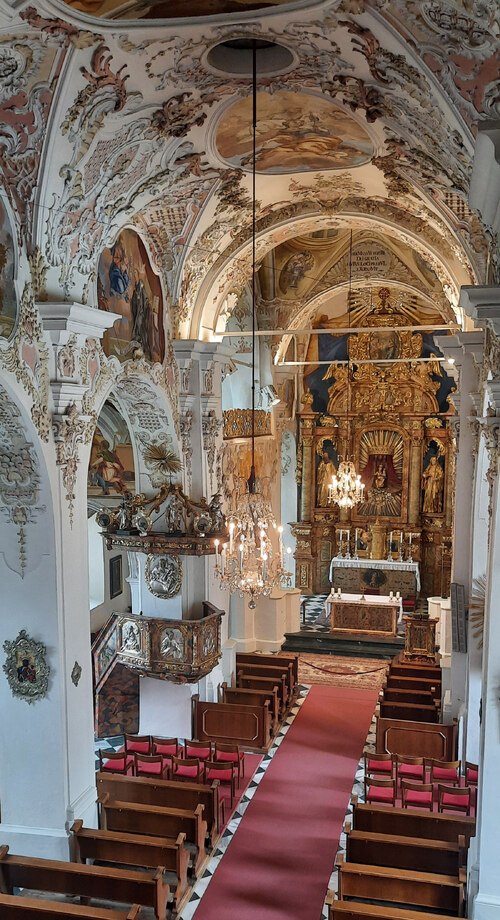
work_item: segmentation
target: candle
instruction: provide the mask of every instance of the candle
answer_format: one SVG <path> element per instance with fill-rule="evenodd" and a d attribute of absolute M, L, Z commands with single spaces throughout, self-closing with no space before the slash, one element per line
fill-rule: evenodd
<path fill-rule="evenodd" d="M 244 545 L 244 539 L 242 535 L 240 542 L 239 553 L 240 551 L 240 571 L 242 574 L 243 570 L 243 565 Z"/>
<path fill-rule="evenodd" d="M 390 594 L 390 600 L 394 599 L 393 598 L 393 592 L 391 589 Z"/>
<path fill-rule="evenodd" d="M 266 578 L 266 569 L 268 556 L 265 552 L 262 557 L 263 561 L 263 567 L 262 569 L 263 577 L 264 582 Z"/>
<path fill-rule="evenodd" d="M 214 542 L 215 547 L 216 561 L 216 567 L 218 566 L 219 560 L 219 551 L 218 549 L 219 545 L 219 541 L 217 538 Z"/>
<path fill-rule="evenodd" d="M 412 539 L 413 535 L 410 531 L 409 536 L 409 547 L 411 548 L 412 543 Z"/>
<path fill-rule="evenodd" d="M 225 567 L 226 549 L 227 545 L 225 542 L 222 547 L 221 560 L 221 573 L 222 577 L 224 575 Z"/>
<path fill-rule="evenodd" d="M 400 539 L 399 541 L 401 545 L 403 542 L 403 533 L 401 530 L 400 535 Z"/>
<path fill-rule="evenodd" d="M 398 590 L 396 593 L 396 600 L 400 600 L 400 593 Z"/>
<path fill-rule="evenodd" d="M 233 547 L 233 537 L 234 529 L 235 525 L 234 522 L 230 522 L 229 527 L 229 554 L 232 555 Z"/>
<path fill-rule="evenodd" d="M 357 549 L 358 539 L 358 528 L 356 528 L 355 531 L 355 550 Z"/>
<path fill-rule="evenodd" d="M 389 552 L 391 552 L 392 544 L 393 531 L 391 530 L 389 538 Z"/>

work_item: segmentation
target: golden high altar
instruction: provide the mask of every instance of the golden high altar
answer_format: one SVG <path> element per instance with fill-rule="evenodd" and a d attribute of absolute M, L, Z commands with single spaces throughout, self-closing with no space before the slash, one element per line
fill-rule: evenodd
<path fill-rule="evenodd" d="M 322 352 L 309 346 L 310 370 L 304 375 L 305 389 L 300 416 L 299 480 L 301 485 L 300 520 L 292 527 L 296 538 L 297 586 L 305 595 L 330 592 L 330 566 L 334 557 L 355 558 L 353 566 L 335 569 L 335 578 L 343 577 L 342 590 L 359 590 L 366 560 L 419 563 L 422 594 L 445 596 L 449 593 L 454 469 L 454 431 L 451 425 L 453 380 L 443 371 L 428 336 L 418 330 L 418 322 L 438 322 L 437 312 L 419 320 L 418 313 L 410 298 L 393 305 L 389 288 L 380 288 L 375 305 L 360 296 L 354 312 L 356 323 L 348 334 L 335 335 L 335 322 L 331 320 L 332 336 L 320 336 Z M 341 457 L 352 456 L 365 487 L 363 501 L 350 510 L 329 505 L 326 484 Z M 372 590 L 384 594 L 396 589 L 407 596 L 411 586 L 402 583 L 412 579 L 418 590 L 417 570 L 399 572 Z M 324 362 L 329 347 L 333 363 Z"/>

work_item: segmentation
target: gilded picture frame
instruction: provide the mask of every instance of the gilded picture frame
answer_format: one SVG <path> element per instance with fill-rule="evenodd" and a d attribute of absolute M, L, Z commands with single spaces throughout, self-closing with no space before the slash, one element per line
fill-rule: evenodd
<path fill-rule="evenodd" d="M 50 668 L 46 660 L 46 648 L 44 644 L 33 640 L 23 628 L 16 639 L 12 641 L 6 640 L 2 646 L 7 656 L 3 668 L 12 694 L 30 704 L 47 697 Z"/>

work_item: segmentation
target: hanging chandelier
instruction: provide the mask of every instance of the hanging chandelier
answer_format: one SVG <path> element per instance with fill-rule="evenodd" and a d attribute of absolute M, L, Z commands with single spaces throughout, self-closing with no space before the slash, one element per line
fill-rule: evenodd
<path fill-rule="evenodd" d="M 255 468 L 255 417 L 256 405 L 255 382 L 256 332 L 256 146 L 257 124 L 257 44 L 254 39 L 252 50 L 252 139 L 253 149 L 252 172 L 252 382 L 251 443 L 251 466 L 245 494 L 238 496 L 238 513 L 231 514 L 226 521 L 229 534 L 228 542 L 221 544 L 219 540 L 215 540 L 215 573 L 219 580 L 221 588 L 249 596 L 248 608 L 255 609 L 257 596 L 269 596 L 273 589 L 280 586 L 283 578 L 290 576 L 285 560 L 283 541 L 283 526 L 277 526 L 270 504 L 258 490 Z M 287 548 L 287 556 L 291 555 L 291 549 Z"/>
<path fill-rule="evenodd" d="M 348 458 L 340 461 L 336 474 L 332 475 L 332 480 L 328 487 L 328 504 L 338 504 L 341 508 L 352 508 L 363 500 L 364 485 L 361 481 L 361 476 L 357 473 L 354 461 Z M 348 357 L 347 368 L 347 409 L 346 414 L 347 448 L 348 449 L 350 436 L 349 421 L 350 395 L 350 379 L 349 334 L 347 340 Z M 353 234 L 351 229 L 350 237 L 349 258 L 349 281 L 347 302 L 348 330 L 350 327 L 350 313 L 352 278 L 352 254 Z"/>

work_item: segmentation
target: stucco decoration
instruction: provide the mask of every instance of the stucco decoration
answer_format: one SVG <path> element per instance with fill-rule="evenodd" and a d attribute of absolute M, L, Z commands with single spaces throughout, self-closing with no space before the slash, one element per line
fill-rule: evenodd
<path fill-rule="evenodd" d="M 82 668 L 80 664 L 75 660 L 71 673 L 71 680 L 75 687 L 77 687 L 81 678 L 82 672 Z"/>
<path fill-rule="evenodd" d="M 63 415 L 54 415 L 52 421 L 56 450 L 56 461 L 62 470 L 63 485 L 65 490 L 65 497 L 68 503 L 70 524 L 72 528 L 76 483 L 79 459 L 78 452 L 78 443 L 88 443 L 94 431 L 95 423 L 93 418 L 81 417 L 78 409 L 73 402 L 67 408 Z"/>
<path fill-rule="evenodd" d="M 40 478 L 39 463 L 32 443 L 27 440 L 26 431 L 23 425 L 20 411 L 9 398 L 7 393 L 0 385 L 0 511 L 5 519 L 17 528 L 19 573 L 23 578 L 27 561 L 27 526 L 36 523 L 39 514 L 45 511 L 45 507 L 39 505 L 40 493 Z"/>
<path fill-rule="evenodd" d="M 48 349 L 43 338 L 43 332 L 39 315 L 34 302 L 31 286 L 26 283 L 21 299 L 18 325 L 8 348 L 4 351 L 0 350 L 0 367 L 13 374 L 32 400 L 31 413 L 32 419 L 42 440 L 48 441 L 50 434 L 49 390 Z"/>
<path fill-rule="evenodd" d="M 0 200 L 0 338 L 9 338 L 12 334 L 15 325 L 17 314 L 17 307 L 14 283 L 14 247 L 11 229 L 3 203 Z M 0 57 L 0 80 L 2 61 Z"/>
<path fill-rule="evenodd" d="M 6 640 L 2 646 L 7 656 L 3 667 L 12 695 L 24 700 L 30 704 L 47 697 L 50 668 L 46 660 L 46 649 L 45 645 L 30 638 L 26 631 L 22 629 L 16 639 L 12 641 Z"/>
<path fill-rule="evenodd" d="M 256 167 L 258 172 L 271 173 L 284 173 L 343 168 L 362 165 L 373 156 L 373 145 L 365 129 L 343 110 L 317 95 L 279 91 L 273 94 L 258 92 L 257 102 Z M 252 167 L 251 97 L 247 96 L 229 107 L 219 121 L 216 132 L 216 144 L 220 155 L 234 166 L 248 170 Z"/>

